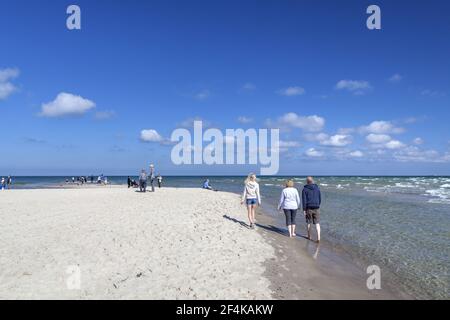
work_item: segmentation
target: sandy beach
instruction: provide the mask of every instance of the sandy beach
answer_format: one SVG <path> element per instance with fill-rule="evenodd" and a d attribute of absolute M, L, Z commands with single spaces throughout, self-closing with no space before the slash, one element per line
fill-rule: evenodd
<path fill-rule="evenodd" d="M 363 272 L 355 267 L 339 263 L 323 268 L 314 258 L 317 245 L 300 237 L 293 239 L 287 238 L 268 216 L 258 213 L 258 230 L 249 230 L 246 225 L 246 210 L 239 202 L 239 196 L 232 193 L 183 188 L 162 188 L 153 193 L 140 193 L 125 187 L 95 187 L 91 188 L 16 190 L 0 193 L 0 299 L 322 299 L 371 299 L 400 297 L 386 290 L 376 292 L 367 290 Z"/>

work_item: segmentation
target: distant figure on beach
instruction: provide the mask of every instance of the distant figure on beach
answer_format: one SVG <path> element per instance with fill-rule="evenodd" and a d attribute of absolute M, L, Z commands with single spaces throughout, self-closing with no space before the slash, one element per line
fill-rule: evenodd
<path fill-rule="evenodd" d="M 74 185 L 75 181 L 75 177 L 72 177 L 72 182 Z"/>
<path fill-rule="evenodd" d="M 145 170 L 143 168 L 139 176 L 139 186 L 140 192 L 146 192 L 147 184 L 147 174 Z"/>
<path fill-rule="evenodd" d="M 93 184 L 94 182 L 94 177 L 92 174 L 90 177 L 90 183 Z"/>
<path fill-rule="evenodd" d="M 161 175 L 159 173 L 157 176 L 158 188 L 161 188 L 162 184 L 162 179 L 163 179 Z"/>
<path fill-rule="evenodd" d="M 202 188 L 204 189 L 213 190 L 211 186 L 210 187 L 210 183 L 209 179 L 206 179 L 203 183 L 203 184 Z"/>
<path fill-rule="evenodd" d="M 307 227 L 308 239 L 311 239 L 311 222 L 316 226 L 317 236 L 317 242 L 320 243 L 320 214 L 321 196 L 321 192 L 318 186 L 314 182 L 313 177 L 309 176 L 306 180 L 306 184 L 303 189 L 302 193 L 302 197 L 303 209 L 306 220 Z"/>
<path fill-rule="evenodd" d="M 105 176 L 103 180 L 105 186 L 106 185 L 108 184 L 108 178 Z"/>
<path fill-rule="evenodd" d="M 97 184 L 102 184 L 103 178 L 103 174 L 99 176 L 98 176 L 97 180 Z"/>
<path fill-rule="evenodd" d="M 300 197 L 298 191 L 294 186 L 294 180 L 288 180 L 285 185 L 286 187 L 282 190 L 280 200 L 278 207 L 279 210 L 283 209 L 286 219 L 286 225 L 288 228 L 290 238 L 296 237 L 295 228 L 296 230 L 296 222 L 295 222 L 297 211 L 301 205 Z"/>
<path fill-rule="evenodd" d="M 149 177 L 151 187 L 151 191 L 153 192 L 155 191 L 154 184 L 155 177 L 154 170 L 154 165 L 152 164 L 150 164 L 150 169 L 148 179 Z"/>
<path fill-rule="evenodd" d="M 127 181 L 128 188 L 130 188 L 132 185 L 132 181 L 130 177 L 131 176 L 128 176 Z"/>
<path fill-rule="evenodd" d="M 256 180 L 256 176 L 254 173 L 250 173 L 245 181 L 245 185 L 241 203 L 242 204 L 246 202 L 248 213 L 248 217 L 251 229 L 254 229 L 256 221 L 255 217 L 257 205 L 261 205 L 261 200 L 259 188 L 259 185 Z"/>
<path fill-rule="evenodd" d="M 6 183 L 6 185 L 7 189 L 11 189 L 12 185 L 12 177 L 10 176 L 8 176 Z"/>
<path fill-rule="evenodd" d="M 4 190 L 6 185 L 6 182 L 4 177 L 2 177 L 0 184 L 0 190 Z"/>

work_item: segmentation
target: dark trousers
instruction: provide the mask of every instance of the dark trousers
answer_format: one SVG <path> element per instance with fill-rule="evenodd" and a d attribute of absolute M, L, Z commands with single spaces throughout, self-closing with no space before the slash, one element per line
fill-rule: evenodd
<path fill-rule="evenodd" d="M 283 209 L 286 219 L 286 224 L 287 226 L 291 225 L 295 225 L 296 224 L 295 220 L 296 218 L 297 210 L 287 209 Z"/>

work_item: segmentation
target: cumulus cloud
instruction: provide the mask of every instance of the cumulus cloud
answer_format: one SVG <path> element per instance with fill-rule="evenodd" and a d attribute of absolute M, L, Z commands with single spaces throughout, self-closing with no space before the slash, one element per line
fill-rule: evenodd
<path fill-rule="evenodd" d="M 277 119 L 278 120 L 274 123 L 270 120 L 267 121 L 267 125 L 270 127 L 277 127 L 282 129 L 285 128 L 299 128 L 305 131 L 314 132 L 321 131 L 325 124 L 325 119 L 316 115 L 308 116 L 300 116 L 295 113 L 291 112 L 283 115 Z"/>
<path fill-rule="evenodd" d="M 423 150 L 416 146 L 409 146 L 395 152 L 393 156 L 395 160 L 402 162 L 426 162 L 445 163 L 450 162 L 450 153 L 441 154 L 435 150 Z"/>
<path fill-rule="evenodd" d="M 115 111 L 109 110 L 105 111 L 99 111 L 95 113 L 94 118 L 97 120 L 107 120 L 115 117 L 116 115 Z"/>
<path fill-rule="evenodd" d="M 415 145 L 422 145 L 424 142 L 422 138 L 418 137 L 414 139 L 413 142 Z"/>
<path fill-rule="evenodd" d="M 320 144 L 326 146 L 341 147 L 346 146 L 352 143 L 352 136 L 348 135 L 337 134 L 326 138 L 320 141 Z"/>
<path fill-rule="evenodd" d="M 164 140 L 163 138 L 156 130 L 152 129 L 145 129 L 141 131 L 140 136 L 141 141 L 146 142 L 161 142 Z"/>
<path fill-rule="evenodd" d="M 314 148 L 310 148 L 305 152 L 306 156 L 311 157 L 321 157 L 325 154 L 321 151 L 317 150 Z"/>
<path fill-rule="evenodd" d="M 350 158 L 351 157 L 358 158 L 360 158 L 364 156 L 364 153 L 358 150 L 356 150 L 349 153 Z"/>
<path fill-rule="evenodd" d="M 398 127 L 396 127 L 392 122 L 388 121 L 374 121 L 367 126 L 363 126 L 358 129 L 362 133 L 386 134 L 391 134 L 389 133 L 396 134 L 403 133 L 405 129 Z"/>
<path fill-rule="evenodd" d="M 19 76 L 19 70 L 15 68 L 6 68 L 8 69 L 4 69 L 0 70 L 0 100 L 6 99 L 7 98 L 18 89 L 16 87 L 11 81 Z"/>
<path fill-rule="evenodd" d="M 383 134 L 376 134 L 372 133 L 366 136 L 366 140 L 371 143 L 374 144 L 386 143 L 392 140 L 392 139 L 389 135 Z"/>
<path fill-rule="evenodd" d="M 406 147 L 404 146 L 406 145 L 397 140 L 391 140 L 385 144 L 385 147 L 389 149 L 398 149 Z"/>
<path fill-rule="evenodd" d="M 400 74 L 397 73 L 393 75 L 388 79 L 390 81 L 388 82 L 395 83 L 400 82 L 403 78 Z"/>
<path fill-rule="evenodd" d="M 93 108 L 95 108 L 95 103 L 78 95 L 75 95 L 68 93 L 63 92 L 58 94 L 56 98 L 52 101 L 48 103 L 42 104 L 40 115 L 46 117 L 61 117 L 68 116 L 81 115 Z"/>
<path fill-rule="evenodd" d="M 345 90 L 351 92 L 356 95 L 360 95 L 364 94 L 371 89 L 372 89 L 372 87 L 368 81 L 358 80 L 341 80 L 336 84 L 335 88 L 338 90 Z"/>
<path fill-rule="evenodd" d="M 249 117 L 243 116 L 239 116 L 237 120 L 239 123 L 246 124 L 253 122 L 253 119 Z"/>
<path fill-rule="evenodd" d="M 301 87 L 297 86 L 293 86 L 278 90 L 277 93 L 284 96 L 295 96 L 302 95 L 305 93 L 305 89 Z"/>

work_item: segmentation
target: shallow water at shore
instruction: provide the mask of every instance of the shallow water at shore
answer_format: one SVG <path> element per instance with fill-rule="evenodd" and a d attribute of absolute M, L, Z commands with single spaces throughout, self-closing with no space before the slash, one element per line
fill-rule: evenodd
<path fill-rule="evenodd" d="M 321 219 L 323 238 L 333 246 L 345 250 L 361 267 L 374 264 L 380 266 L 384 277 L 413 296 L 419 298 L 448 299 L 449 280 L 450 214 L 450 177 L 318 177 L 317 182 L 323 191 L 323 201 Z M 281 226 L 283 222 L 280 215 L 275 210 L 285 177 L 262 177 L 260 183 L 264 210 L 278 219 Z M 73 187 L 64 183 L 67 177 L 21 177 L 15 179 L 16 187 L 23 188 L 58 187 Z M 209 177 L 213 187 L 225 191 L 241 193 L 243 177 Z M 174 187 L 200 187 L 203 177 L 164 177 L 164 185 Z M 111 184 L 126 184 L 126 177 L 108 177 Z M 303 181 L 305 177 L 294 177 L 297 182 Z M 299 217 L 298 224 L 304 224 L 303 219 Z"/>

